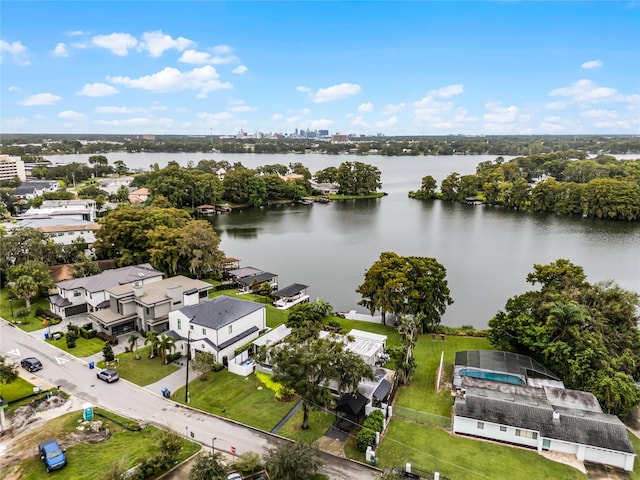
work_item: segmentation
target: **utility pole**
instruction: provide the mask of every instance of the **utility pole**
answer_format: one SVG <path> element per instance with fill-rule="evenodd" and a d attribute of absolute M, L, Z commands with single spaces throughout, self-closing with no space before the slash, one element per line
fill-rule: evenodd
<path fill-rule="evenodd" d="M 185 402 L 189 404 L 189 394 L 188 390 L 189 378 L 189 372 L 190 350 L 190 335 L 191 331 L 190 328 L 188 332 L 187 347 L 187 351 L 186 372 L 185 393 Z"/>

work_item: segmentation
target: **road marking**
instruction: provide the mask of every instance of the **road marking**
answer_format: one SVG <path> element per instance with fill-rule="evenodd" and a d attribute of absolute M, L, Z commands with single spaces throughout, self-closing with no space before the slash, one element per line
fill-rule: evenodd
<path fill-rule="evenodd" d="M 61 365 L 69 361 L 69 360 L 64 358 L 56 357 L 56 360 L 59 365 Z"/>
<path fill-rule="evenodd" d="M 7 353 L 11 355 L 20 356 L 20 353 L 18 349 L 16 348 L 17 349 L 9 350 Z"/>

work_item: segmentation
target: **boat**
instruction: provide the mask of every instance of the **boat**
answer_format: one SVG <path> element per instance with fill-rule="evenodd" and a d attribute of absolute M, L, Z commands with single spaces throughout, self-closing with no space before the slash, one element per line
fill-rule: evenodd
<path fill-rule="evenodd" d="M 305 205 L 310 205 L 314 203 L 314 200 L 311 198 L 305 197 L 297 200 L 297 203 Z"/>

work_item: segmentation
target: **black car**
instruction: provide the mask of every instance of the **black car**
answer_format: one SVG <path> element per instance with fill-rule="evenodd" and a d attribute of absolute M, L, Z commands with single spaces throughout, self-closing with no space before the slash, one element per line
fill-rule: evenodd
<path fill-rule="evenodd" d="M 41 370 L 43 367 L 42 363 L 37 358 L 33 357 L 29 357 L 22 359 L 20 363 L 22 368 L 23 368 L 30 372 L 35 372 Z"/>

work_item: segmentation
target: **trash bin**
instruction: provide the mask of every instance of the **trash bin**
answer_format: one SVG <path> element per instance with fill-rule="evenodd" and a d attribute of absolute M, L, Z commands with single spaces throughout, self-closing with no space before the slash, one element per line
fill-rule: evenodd
<path fill-rule="evenodd" d="M 94 361 L 90 361 L 89 364 L 89 369 L 94 369 L 95 366 L 95 362 Z"/>
<path fill-rule="evenodd" d="M 47 340 L 49 339 L 49 333 L 44 333 L 44 337 L 46 341 Z"/>
<path fill-rule="evenodd" d="M 170 398 L 171 394 L 171 393 L 168 388 L 166 388 L 166 387 L 162 389 L 162 394 L 164 398 Z"/>

